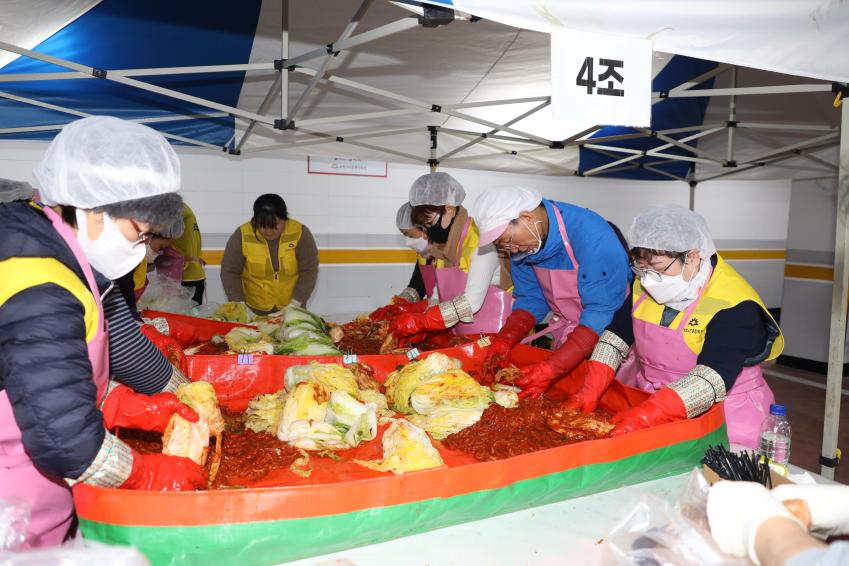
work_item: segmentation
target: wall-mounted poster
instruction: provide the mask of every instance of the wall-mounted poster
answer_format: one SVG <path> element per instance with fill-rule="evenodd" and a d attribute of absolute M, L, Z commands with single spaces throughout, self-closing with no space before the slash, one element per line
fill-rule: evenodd
<path fill-rule="evenodd" d="M 347 158 L 316 156 L 308 156 L 308 173 L 313 174 L 327 174 L 357 176 L 380 177 L 387 177 L 388 167 L 386 162 L 371 161 L 367 160 Z"/>

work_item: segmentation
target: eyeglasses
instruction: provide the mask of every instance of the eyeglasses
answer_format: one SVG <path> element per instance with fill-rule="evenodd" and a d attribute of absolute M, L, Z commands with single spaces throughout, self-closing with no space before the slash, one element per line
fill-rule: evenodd
<path fill-rule="evenodd" d="M 658 272 L 650 269 L 644 269 L 637 267 L 633 262 L 630 267 L 633 273 L 640 278 L 646 277 L 646 276 L 658 282 L 662 280 L 662 276 L 677 260 L 683 260 L 686 255 L 686 253 L 674 258 L 673 258 L 671 262 L 662 270 Z"/>
<path fill-rule="evenodd" d="M 147 232 L 143 231 L 136 221 L 130 218 L 129 221 L 131 225 L 138 235 L 137 235 L 135 243 L 137 245 L 150 243 L 151 239 L 158 236 L 158 234 L 151 231 Z"/>

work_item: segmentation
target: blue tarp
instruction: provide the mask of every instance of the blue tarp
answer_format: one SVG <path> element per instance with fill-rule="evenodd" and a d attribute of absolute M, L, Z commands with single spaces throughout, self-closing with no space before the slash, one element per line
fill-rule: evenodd
<path fill-rule="evenodd" d="M 249 59 L 262 0 L 241 0 L 236 10 L 232 2 L 221 0 L 194 2 L 166 0 L 104 0 L 100 4 L 37 46 L 34 51 L 102 69 L 117 69 L 236 64 L 245 64 Z M 13 94 L 93 114 L 107 114 L 125 118 L 138 118 L 177 114 L 211 113 L 209 109 L 98 78 L 69 80 L 2 83 L 0 89 Z M 237 105 L 244 78 L 244 72 L 138 77 L 143 81 L 231 106 Z M 234 134 L 234 120 L 231 116 L 219 118 L 150 124 L 158 130 L 224 146 Z M 75 116 L 0 98 L 0 127 L 5 128 L 59 124 L 75 120 Z M 70 70 L 21 56 L 0 70 L 2 74 L 65 72 Z M 52 139 L 56 131 L 0 135 L 0 139 Z"/>

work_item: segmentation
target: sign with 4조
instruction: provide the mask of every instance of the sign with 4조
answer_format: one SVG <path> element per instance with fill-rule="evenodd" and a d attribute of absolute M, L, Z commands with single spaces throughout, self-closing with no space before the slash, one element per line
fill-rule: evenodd
<path fill-rule="evenodd" d="M 576 131 L 596 125 L 611 125 L 641 127 L 650 127 L 651 117 L 652 46 L 651 40 L 557 29 L 551 32 L 551 59 L 552 109 L 555 120 L 567 122 L 574 125 Z"/>
<path fill-rule="evenodd" d="M 328 174 L 358 176 L 377 177 L 387 177 L 387 163 L 383 162 L 349 158 L 330 157 L 318 156 L 308 156 L 308 173 L 315 174 Z"/>

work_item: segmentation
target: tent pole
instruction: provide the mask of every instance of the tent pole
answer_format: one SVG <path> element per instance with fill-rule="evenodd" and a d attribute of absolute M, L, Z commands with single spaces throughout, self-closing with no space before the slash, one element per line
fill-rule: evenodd
<path fill-rule="evenodd" d="M 668 92 L 667 98 L 679 98 L 752 95 L 779 94 L 803 93 L 818 92 L 832 92 L 832 84 L 819 83 L 817 84 L 781 85 L 757 87 L 747 87 L 716 89 L 682 90 L 672 90 Z M 651 93 L 653 98 L 661 98 L 659 91 Z"/>
<path fill-rule="evenodd" d="M 282 0 L 281 33 L 281 59 L 288 62 L 290 45 L 289 38 L 289 12 L 290 6 L 289 0 Z M 288 69 L 281 69 L 280 96 L 281 94 L 281 120 L 287 120 L 289 115 L 289 107 L 288 103 L 289 93 L 289 84 Z"/>
<path fill-rule="evenodd" d="M 743 164 L 738 164 L 737 168 L 732 168 L 723 172 L 703 177 L 697 180 L 703 182 L 737 174 L 756 168 L 775 164 L 781 162 L 801 157 L 807 152 L 817 151 L 838 145 L 837 143 L 826 142 L 802 149 L 794 150 L 792 152 L 773 156 L 769 158 L 754 162 L 750 162 Z"/>
<path fill-rule="evenodd" d="M 695 194 L 698 183 L 692 179 L 688 181 L 689 189 L 689 209 L 693 212 L 695 209 Z"/>
<path fill-rule="evenodd" d="M 844 360 L 847 317 L 847 298 L 849 298 L 849 104 L 843 102 L 842 108 L 836 216 L 836 228 L 834 270 L 827 381 L 822 449 L 821 454 L 821 474 L 830 479 L 834 479 L 837 451 Z"/>
<path fill-rule="evenodd" d="M 829 132 L 836 132 L 840 129 L 826 125 L 813 125 L 793 124 L 771 123 L 739 122 L 738 121 L 737 128 L 764 129 L 774 129 L 792 131 L 806 131 Z"/>
<path fill-rule="evenodd" d="M 733 163 L 734 161 L 734 138 L 736 126 L 736 95 L 732 95 L 729 100 L 729 111 L 728 138 L 727 161 Z M 737 79 L 738 69 L 735 65 L 731 70 L 731 85 L 732 89 L 736 89 L 737 85 Z"/>

